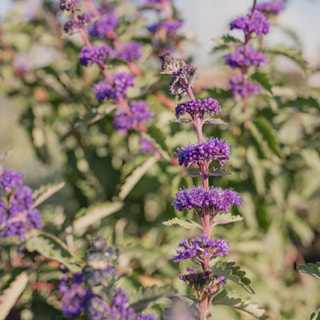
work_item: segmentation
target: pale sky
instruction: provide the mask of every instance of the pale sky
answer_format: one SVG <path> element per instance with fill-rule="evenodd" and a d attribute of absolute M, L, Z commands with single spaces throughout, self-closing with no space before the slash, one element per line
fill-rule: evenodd
<path fill-rule="evenodd" d="M 252 4 L 252 0 L 173 0 L 180 11 L 185 23 L 185 28 L 191 36 L 192 33 L 196 41 L 195 44 L 186 45 L 186 49 L 196 56 L 196 64 L 203 64 L 213 61 L 209 53 L 213 47 L 214 43 L 211 39 L 229 33 L 228 23 L 233 19 L 241 15 L 246 14 Z M 320 65 L 320 0 L 287 0 L 286 8 L 280 15 L 278 19 L 281 24 L 295 32 L 302 44 L 303 50 L 303 56 L 313 65 Z M 265 40 L 271 44 L 284 43 L 289 46 L 293 44 L 288 38 L 284 38 L 284 34 L 277 29 L 275 27 Z M 12 7 L 12 0 L 0 0 L 0 20 Z M 29 5 L 40 0 L 24 0 Z M 258 2 L 266 2 L 264 0 Z"/>

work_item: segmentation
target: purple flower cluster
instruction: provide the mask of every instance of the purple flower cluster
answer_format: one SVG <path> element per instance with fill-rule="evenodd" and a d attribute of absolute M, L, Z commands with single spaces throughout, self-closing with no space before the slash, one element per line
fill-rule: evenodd
<path fill-rule="evenodd" d="M 248 46 L 246 54 L 244 47 L 237 47 L 234 53 L 229 54 L 225 56 L 225 61 L 227 65 L 231 66 L 232 69 L 239 68 L 245 68 L 251 66 L 251 65 L 259 67 L 263 63 L 268 63 L 268 59 L 267 59 L 266 55 L 255 49 L 251 47 L 249 47 Z"/>
<path fill-rule="evenodd" d="M 215 238 L 209 239 L 206 234 L 201 234 L 200 238 L 192 239 L 188 240 L 184 238 L 181 241 L 177 250 L 177 254 L 174 258 L 174 262 L 178 263 L 177 262 L 181 260 L 188 259 L 193 259 L 195 258 L 202 262 L 206 256 L 214 257 L 228 255 L 229 248 L 227 243 L 225 239 L 217 239 Z"/>
<path fill-rule="evenodd" d="M 61 10 L 70 11 L 75 11 L 79 9 L 80 7 L 80 0 L 60 0 L 60 8 Z"/>
<path fill-rule="evenodd" d="M 176 117 L 178 118 L 186 113 L 187 113 L 193 118 L 191 119 L 195 119 L 195 115 L 199 115 L 200 119 L 203 119 L 205 113 L 207 113 L 211 115 L 209 116 L 213 116 L 216 114 L 221 112 L 221 107 L 217 100 L 210 97 L 211 98 L 206 98 L 202 100 L 199 99 L 195 100 L 191 100 L 181 103 L 180 102 L 176 108 Z"/>
<path fill-rule="evenodd" d="M 108 316 L 110 314 L 108 305 L 107 304 L 102 298 L 98 296 L 95 296 L 88 301 L 86 306 L 86 310 L 88 314 L 88 318 L 91 320 L 104 320 L 109 319 Z"/>
<path fill-rule="evenodd" d="M 135 59 L 139 59 L 142 56 L 141 51 L 142 45 L 138 43 L 133 41 L 130 41 L 123 45 L 121 51 L 116 51 L 113 53 L 113 57 L 121 58 L 122 59 L 127 61 L 131 61 Z"/>
<path fill-rule="evenodd" d="M 224 189 L 213 187 L 209 187 L 207 192 L 203 186 L 199 186 L 197 187 L 193 187 L 186 189 L 181 189 L 177 192 L 175 197 L 171 203 L 178 211 L 182 211 L 185 209 L 189 210 L 193 208 L 201 216 L 207 207 L 214 215 L 222 211 L 229 212 L 232 205 L 236 205 L 240 206 L 243 204 L 241 200 L 240 195 L 232 189 Z"/>
<path fill-rule="evenodd" d="M 79 272 L 74 274 L 71 278 L 65 277 L 61 280 L 58 287 L 63 296 L 62 299 L 62 308 L 63 316 L 72 318 L 77 317 L 82 313 L 87 311 L 87 303 L 90 299 L 94 297 L 93 293 L 89 288 L 85 288 L 83 273 Z"/>
<path fill-rule="evenodd" d="M 111 48 L 107 45 L 103 45 L 100 47 L 96 46 L 92 46 L 92 49 L 91 49 L 87 47 L 86 46 L 81 49 L 79 60 L 81 65 L 86 66 L 87 66 L 99 63 L 106 59 L 106 56 L 111 52 Z"/>
<path fill-rule="evenodd" d="M 78 20 L 70 20 L 65 23 L 63 28 L 66 33 L 70 33 L 75 29 L 83 28 L 86 24 L 90 22 L 90 17 L 86 14 L 81 14 L 77 15 Z"/>
<path fill-rule="evenodd" d="M 158 23 L 148 27 L 148 30 L 152 33 L 163 32 L 163 31 L 167 33 L 173 32 L 182 27 L 183 24 L 182 21 L 177 20 L 173 20 L 167 21 L 169 20 L 163 20 Z"/>
<path fill-rule="evenodd" d="M 256 5 L 256 10 L 260 11 L 265 14 L 278 14 L 282 11 L 284 10 L 284 5 L 281 3 L 277 3 L 273 1 L 270 2 L 262 3 Z"/>
<path fill-rule="evenodd" d="M 150 118 L 155 114 L 152 112 L 148 111 L 148 105 L 146 102 L 142 101 L 133 101 L 129 106 L 130 109 L 132 113 L 133 114 L 129 115 L 122 109 L 119 109 L 116 114 L 115 114 L 113 123 L 115 127 L 116 130 L 121 131 L 124 135 L 127 134 L 127 130 L 136 128 L 144 121 L 152 119 Z"/>
<path fill-rule="evenodd" d="M 139 152 L 142 153 L 153 153 L 155 157 L 160 155 L 156 148 L 155 147 L 150 140 L 147 139 L 142 137 L 139 142 L 140 144 Z"/>
<path fill-rule="evenodd" d="M 27 232 L 35 228 L 41 228 L 41 215 L 37 210 L 33 209 L 33 190 L 26 186 L 22 186 L 22 180 L 23 174 L 17 173 L 12 169 L 2 170 L 0 166 L 0 195 L 4 197 L 0 201 L 0 236 L 6 238 L 13 236 L 17 236 L 20 242 L 23 241 Z M 18 186 L 15 190 L 12 189 Z"/>
<path fill-rule="evenodd" d="M 162 8 L 161 3 L 164 1 L 160 0 L 146 0 L 144 4 L 143 3 L 143 7 L 150 7 L 154 8 L 158 10 L 162 10 L 160 9 Z M 172 3 L 172 0 L 166 0 L 166 2 L 171 3 Z"/>
<path fill-rule="evenodd" d="M 130 86 L 133 87 L 134 85 L 134 77 L 125 73 L 120 73 L 118 74 L 111 75 L 112 81 L 114 82 L 113 87 L 107 80 L 97 83 L 94 87 L 94 93 L 98 101 L 102 101 L 106 98 L 109 99 L 107 100 L 112 99 L 118 102 L 125 95 L 127 91 Z"/>
<path fill-rule="evenodd" d="M 270 26 L 270 22 L 267 19 L 261 12 L 257 11 L 255 11 L 252 18 L 251 17 L 251 13 L 247 14 L 246 16 L 240 17 L 234 20 L 230 23 L 230 26 L 231 30 L 234 29 L 242 29 L 246 35 L 250 34 L 254 32 L 258 36 L 265 35 L 269 33 Z"/>
<path fill-rule="evenodd" d="M 6 191 L 7 192 L 9 192 L 9 189 L 11 189 L 17 186 L 21 186 L 22 184 L 23 173 L 18 173 L 16 172 L 11 168 L 4 170 L 1 169 L 1 166 L 0 168 L 0 189 L 2 189 Z"/>
<path fill-rule="evenodd" d="M 197 78 L 197 70 L 194 66 L 185 65 L 180 68 L 173 74 L 171 82 L 169 84 L 169 89 L 170 93 L 174 95 L 178 95 L 178 99 L 181 100 L 185 95 L 186 97 L 187 93 L 188 88 L 192 88 L 194 82 Z"/>
<path fill-rule="evenodd" d="M 175 156 L 179 158 L 179 165 L 184 165 L 187 169 L 193 162 L 199 165 L 204 163 L 208 166 L 211 162 L 215 160 L 219 161 L 219 165 L 222 166 L 225 164 L 226 160 L 228 160 L 230 151 L 228 143 L 222 139 L 210 138 L 203 142 L 204 143 L 199 143 L 195 145 L 187 145 L 181 148 L 176 151 Z"/>
<path fill-rule="evenodd" d="M 110 13 L 103 15 L 100 20 L 95 21 L 88 26 L 88 32 L 91 36 L 95 36 L 101 38 L 108 34 L 109 34 L 113 33 L 116 28 L 117 28 L 119 20 L 118 16 L 111 12 Z"/>
<path fill-rule="evenodd" d="M 244 82 L 243 77 L 242 75 L 237 75 L 236 77 L 232 78 L 229 80 L 230 86 L 230 90 L 233 94 L 233 98 L 236 100 L 237 96 L 241 96 L 243 98 L 260 93 L 261 93 L 261 88 L 249 81 Z"/>

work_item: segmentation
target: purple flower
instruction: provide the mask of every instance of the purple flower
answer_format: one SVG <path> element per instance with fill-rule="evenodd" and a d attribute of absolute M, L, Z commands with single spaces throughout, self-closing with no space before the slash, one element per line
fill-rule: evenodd
<path fill-rule="evenodd" d="M 90 22 L 90 17 L 86 14 L 80 14 L 76 17 L 78 17 L 78 20 L 71 20 L 67 21 L 64 25 L 64 30 L 66 33 L 70 33 L 75 29 L 83 28 L 86 24 Z"/>
<path fill-rule="evenodd" d="M 184 164 L 186 168 L 190 166 L 191 163 L 195 163 L 199 165 L 205 163 L 207 167 L 211 162 L 211 161 L 215 160 L 219 161 L 220 166 L 223 166 L 228 158 L 229 160 L 229 155 L 230 151 L 228 143 L 222 139 L 210 138 L 203 142 L 204 143 L 199 143 L 195 145 L 187 145 L 181 148 L 180 147 L 174 155 L 179 158 L 179 165 Z"/>
<path fill-rule="evenodd" d="M 156 24 L 147 27 L 149 31 L 155 34 L 155 33 L 159 32 L 164 31 L 167 33 L 169 33 L 175 31 L 180 28 L 183 24 L 182 21 L 174 20 L 169 21 L 167 20 L 163 20 Z"/>
<path fill-rule="evenodd" d="M 235 52 L 227 55 L 225 57 L 226 64 L 230 65 L 233 68 L 231 69 L 247 67 L 251 65 L 253 65 L 259 67 L 263 63 L 268 63 L 268 61 L 266 55 L 251 47 L 249 47 L 245 55 L 244 51 L 244 47 L 240 47 L 236 48 Z"/>
<path fill-rule="evenodd" d="M 143 5 L 143 9 L 154 9 L 160 11 L 162 10 L 162 5 L 163 1 L 161 0 L 146 0 L 144 4 Z M 172 0 L 166 0 L 166 3 L 172 3 Z"/>
<path fill-rule="evenodd" d="M 83 274 L 85 279 L 89 286 L 95 286 L 103 284 L 107 284 L 107 282 L 118 279 L 119 278 L 119 274 L 116 268 L 108 265 L 108 266 L 102 269 L 96 269 L 90 266 L 88 266 L 83 269 Z M 102 264 L 100 260 L 99 262 L 101 264 Z"/>
<path fill-rule="evenodd" d="M 118 102 L 126 93 L 129 87 L 133 87 L 134 85 L 134 77 L 125 73 L 120 73 L 118 74 L 111 75 L 112 80 L 114 83 L 113 87 L 107 80 L 97 83 L 94 87 L 94 92 L 96 97 L 98 101 L 103 101 L 106 97 L 109 101 L 109 99 L 113 99 Z"/>
<path fill-rule="evenodd" d="M 212 257 L 228 255 L 229 248 L 227 243 L 225 239 L 220 239 L 212 238 L 214 239 L 209 239 L 206 234 L 202 234 L 200 238 L 192 239 L 188 240 L 184 238 L 179 244 L 179 248 L 177 249 L 177 253 L 174 259 L 174 262 L 177 262 L 181 260 L 188 259 L 197 259 L 201 262 L 203 262 L 206 255 Z"/>
<path fill-rule="evenodd" d="M 64 317 L 69 317 L 74 318 L 79 316 L 82 312 L 86 312 L 86 307 L 89 300 L 94 297 L 94 295 L 91 290 L 85 287 L 84 279 L 82 273 L 80 272 L 75 274 L 70 278 L 68 277 L 64 277 L 59 284 L 59 289 L 62 294 L 62 312 Z"/>
<path fill-rule="evenodd" d="M 243 204 L 241 200 L 240 195 L 232 189 L 228 189 L 224 190 L 220 188 L 210 187 L 207 192 L 203 186 L 199 186 L 197 187 L 193 187 L 186 189 L 181 189 L 177 192 L 175 197 L 171 203 L 178 211 L 182 211 L 185 209 L 189 210 L 193 208 L 201 217 L 205 210 L 205 209 L 209 209 L 212 214 L 216 214 L 221 211 L 229 212 L 232 205 L 236 205 L 240 206 Z"/>
<path fill-rule="evenodd" d="M 277 3 L 273 1 L 270 2 L 262 3 L 256 5 L 256 10 L 260 11 L 265 14 L 278 14 L 282 11 L 284 10 L 284 5 L 281 3 Z"/>
<path fill-rule="evenodd" d="M 75 11 L 79 9 L 80 7 L 80 0 L 60 0 L 60 9 L 62 10 L 71 11 Z"/>
<path fill-rule="evenodd" d="M 129 298 L 129 294 L 121 288 L 117 288 L 113 290 L 112 294 L 113 298 L 112 301 L 112 306 L 110 309 L 110 319 L 111 319 L 135 320 L 135 316 L 134 309 L 130 307 L 128 307 Z"/>
<path fill-rule="evenodd" d="M 153 112 L 148 111 L 148 105 L 146 102 L 142 101 L 133 101 L 129 106 L 130 109 L 132 113 L 133 114 L 129 115 L 122 109 L 119 109 L 116 114 L 115 114 L 113 123 L 115 127 L 115 129 L 120 131 L 124 134 L 127 134 L 127 130 L 132 128 L 133 129 L 137 128 L 143 121 L 150 120 L 151 118 L 154 114 Z"/>
<path fill-rule="evenodd" d="M 258 11 L 255 11 L 252 20 L 251 17 L 251 13 L 247 14 L 246 16 L 240 17 L 234 20 L 230 23 L 230 26 L 231 30 L 234 29 L 242 29 L 246 35 L 247 35 L 254 32 L 259 36 L 263 34 L 266 34 L 265 35 L 269 33 L 270 23 L 264 15 Z"/>
<path fill-rule="evenodd" d="M 137 316 L 137 320 L 160 320 L 156 318 L 151 314 L 148 314 L 140 313 Z"/>
<path fill-rule="evenodd" d="M 113 53 L 113 57 L 121 58 L 122 59 L 127 61 L 131 61 L 134 59 L 138 59 L 142 56 L 140 51 L 142 47 L 142 45 L 138 43 L 133 41 L 130 41 L 123 45 L 123 46 L 120 52 L 116 51 Z"/>
<path fill-rule="evenodd" d="M 99 296 L 95 296 L 89 300 L 86 306 L 87 312 L 90 320 L 104 320 L 108 319 L 107 317 L 110 313 L 110 309 L 106 302 L 102 300 Z"/>
<path fill-rule="evenodd" d="M 229 89 L 233 94 L 233 98 L 236 99 L 238 95 L 242 97 L 242 98 L 261 93 L 261 88 L 256 85 L 248 81 L 244 82 L 243 77 L 242 75 L 238 75 L 235 77 L 230 79 L 229 81 L 230 85 L 230 89 Z"/>
<path fill-rule="evenodd" d="M 22 183 L 23 173 L 19 173 L 15 172 L 12 168 L 8 168 L 8 169 L 2 171 L 2 169 L 0 166 L 0 189 L 3 189 L 8 192 L 8 189 L 14 188 L 14 187 L 22 185 Z"/>
<path fill-rule="evenodd" d="M 186 65 L 180 68 L 179 68 L 177 72 L 173 74 L 171 82 L 169 84 L 169 89 L 170 93 L 174 95 L 178 95 L 178 99 L 181 100 L 185 95 L 186 97 L 187 93 L 188 88 L 192 88 L 195 80 L 196 80 L 198 76 L 196 68 L 192 66 Z"/>
<path fill-rule="evenodd" d="M 41 214 L 36 210 L 32 208 L 33 200 L 32 189 L 26 186 L 21 186 L 14 191 L 10 195 L 9 204 L 2 200 L 0 200 L 0 235 L 5 238 L 12 236 L 17 236 L 20 242 L 23 241 L 27 232 L 35 228 L 41 228 Z"/>
<path fill-rule="evenodd" d="M 106 59 L 107 54 L 111 53 L 111 49 L 108 45 L 104 45 L 100 47 L 96 46 L 92 46 L 92 49 L 91 49 L 87 47 L 86 46 L 81 49 L 79 60 L 81 65 L 86 66 L 101 62 Z"/>
<path fill-rule="evenodd" d="M 158 156 L 160 155 L 156 148 L 155 147 L 150 140 L 147 139 L 142 137 L 139 142 L 140 144 L 139 152 L 142 153 L 154 153 L 154 156 Z"/>
<path fill-rule="evenodd" d="M 110 12 L 110 13 L 103 15 L 100 20 L 98 20 L 92 23 L 88 26 L 88 32 L 91 36 L 95 36 L 101 38 L 108 34 L 113 33 L 113 32 L 117 27 L 119 20 L 118 16 Z"/>
<path fill-rule="evenodd" d="M 221 112 L 221 107 L 217 100 L 216 100 L 212 98 L 206 98 L 202 100 L 200 100 L 200 99 L 187 101 L 179 104 L 176 108 L 176 117 L 178 118 L 186 113 L 190 114 L 193 120 L 194 118 L 195 120 L 195 115 L 198 114 L 201 120 L 202 119 L 203 119 L 204 114 L 207 113 L 211 115 L 209 116 L 213 116 L 218 113 Z"/>

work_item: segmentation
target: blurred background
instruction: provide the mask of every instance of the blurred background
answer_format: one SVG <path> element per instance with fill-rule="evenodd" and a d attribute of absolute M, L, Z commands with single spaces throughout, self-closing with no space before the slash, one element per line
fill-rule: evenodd
<path fill-rule="evenodd" d="M 211 96 L 219 100 L 223 110 L 221 116 L 230 126 L 221 128 L 205 127 L 205 135 L 225 138 L 231 144 L 231 158 L 228 164 L 234 175 L 212 178 L 211 183 L 221 187 L 232 187 L 242 195 L 245 205 L 231 213 L 243 215 L 244 222 L 217 227 L 215 237 L 226 237 L 231 245 L 230 259 L 237 261 L 247 273 L 256 291 L 253 301 L 267 309 L 271 319 L 294 320 L 309 319 L 310 314 L 320 307 L 320 281 L 296 270 L 296 265 L 320 261 L 320 36 L 320 0 L 287 0 L 285 10 L 273 19 L 271 31 L 262 41 L 266 49 L 282 44 L 292 49 L 287 55 L 269 54 L 269 64 L 261 69 L 272 85 L 272 93 L 265 91 L 250 99 L 249 108 L 253 123 L 249 131 L 243 125 L 243 105 L 240 99 L 233 100 L 228 88 L 228 79 L 235 73 L 224 64 L 224 55 L 234 49 L 214 50 L 217 45 L 212 39 L 228 34 L 241 38 L 241 33 L 229 30 L 229 21 L 247 13 L 253 1 L 247 0 L 176 0 L 174 14 L 183 19 L 183 27 L 179 35 L 185 57 L 199 68 L 199 98 Z M 40 206 L 44 216 L 44 228 L 64 241 L 68 240 L 68 225 L 84 213 L 82 209 L 117 199 L 123 180 L 149 158 L 139 152 L 139 133 L 132 131 L 126 137 L 114 130 L 110 113 L 88 127 L 85 121 L 102 112 L 113 103 L 109 101 L 98 103 L 93 96 L 92 87 L 101 77 L 98 68 L 84 68 L 79 65 L 78 58 L 83 43 L 79 36 L 66 37 L 63 33 L 63 24 L 69 17 L 59 11 L 59 1 L 26 0 L 22 1 L 0 0 L 0 154 L 12 150 L 4 165 L 25 174 L 24 183 L 36 189 L 44 184 L 66 181 L 66 187 Z M 148 283 L 168 284 L 184 295 L 191 292 L 177 277 L 188 265 L 175 265 L 171 260 L 179 239 L 187 234 L 181 227 L 164 227 L 162 222 L 177 216 L 186 218 L 185 213 L 176 213 L 170 205 L 173 196 L 180 187 L 199 183 L 198 178 L 184 177 L 184 170 L 165 161 L 159 161 L 141 178 L 126 198 L 124 207 L 114 214 L 94 223 L 74 237 L 74 246 L 80 254 L 87 250 L 88 240 L 99 234 L 108 235 L 110 244 L 124 249 L 119 261 L 120 267 L 132 277 L 126 284 L 129 289 Z M 137 79 L 137 87 L 129 93 L 130 99 L 144 98 L 156 115 L 153 125 L 161 129 L 171 152 L 185 143 L 194 141 L 196 135 L 189 127 L 170 123 L 175 114 L 157 100 L 153 94 L 156 90 L 175 103 L 176 99 L 169 94 L 167 87 L 170 80 L 160 77 L 160 61 L 155 55 L 152 36 L 138 38 L 145 46 L 142 59 L 137 63 L 144 75 L 144 79 Z M 52 301 L 49 293 L 36 293 L 29 291 L 17 309 L 33 311 L 22 320 L 49 318 L 47 309 L 42 306 L 50 304 L 51 319 L 61 319 L 58 308 L 59 295 Z M 124 20 L 124 39 L 137 37 L 136 28 L 145 26 L 136 9 L 143 1 L 118 1 L 121 13 L 133 16 L 129 23 Z M 219 305 L 215 314 L 216 319 L 244 320 L 252 317 Z M 42 281 L 56 281 L 56 274 L 43 275 Z M 152 23 L 158 16 L 148 13 L 144 17 Z M 241 295 L 241 290 L 231 286 L 231 291 Z M 188 231 L 188 237 L 196 236 L 194 231 Z M 93 39 L 100 44 L 105 40 Z"/>

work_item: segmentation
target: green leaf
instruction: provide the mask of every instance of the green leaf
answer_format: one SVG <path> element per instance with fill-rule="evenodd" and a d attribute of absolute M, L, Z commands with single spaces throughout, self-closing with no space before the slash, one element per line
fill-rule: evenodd
<path fill-rule="evenodd" d="M 303 110 L 308 111 L 308 108 L 311 107 L 315 108 L 319 110 L 320 109 L 320 105 L 318 101 L 312 97 L 305 98 L 301 97 L 297 97 L 296 99 L 284 101 L 281 105 L 281 107 L 292 107 L 300 109 L 298 110 Z"/>
<path fill-rule="evenodd" d="M 155 157 L 151 157 L 145 162 L 134 170 L 131 175 L 128 176 L 124 183 L 121 187 L 119 194 L 119 200 L 124 200 L 129 193 L 142 177 L 149 169 L 152 165 L 158 161 L 159 160 Z"/>
<path fill-rule="evenodd" d="M 311 70 L 309 66 L 307 61 L 302 58 L 301 54 L 296 51 L 295 49 L 286 47 L 286 46 L 280 44 L 266 49 L 266 52 L 270 54 L 279 54 L 285 56 L 289 58 L 299 65 L 304 72 L 308 75 L 311 74 Z"/>
<path fill-rule="evenodd" d="M 244 218 L 239 215 L 235 216 L 230 213 L 225 213 L 227 214 L 220 214 L 215 217 L 214 220 L 213 226 L 225 224 L 231 223 L 239 221 L 242 221 L 243 219 Z"/>
<path fill-rule="evenodd" d="M 250 130 L 253 136 L 256 140 L 258 144 L 261 144 L 262 149 L 265 145 L 270 149 L 280 158 L 282 157 L 281 154 L 279 146 L 277 141 L 275 132 L 270 124 L 266 119 L 261 117 L 251 122 L 250 126 Z M 266 156 L 268 155 L 267 153 Z"/>
<path fill-rule="evenodd" d="M 167 226 L 178 225 L 187 229 L 192 229 L 201 228 L 201 225 L 198 223 L 191 220 L 183 220 L 178 218 L 174 218 L 164 222 L 162 223 Z"/>
<path fill-rule="evenodd" d="M 235 283 L 239 285 L 250 294 L 255 294 L 254 290 L 248 285 L 252 282 L 247 278 L 245 276 L 246 272 L 242 270 L 240 266 L 237 266 L 235 262 L 231 262 L 221 261 L 215 265 L 211 268 L 212 272 L 217 275 L 222 276 Z"/>
<path fill-rule="evenodd" d="M 227 169 L 216 168 L 214 167 L 209 169 L 208 174 L 210 176 L 221 176 L 233 174 L 233 172 Z M 193 177 L 201 176 L 202 174 L 201 170 L 199 169 L 188 169 L 187 171 L 187 175 Z"/>
<path fill-rule="evenodd" d="M 25 289 L 27 285 L 29 280 L 29 276 L 27 272 L 24 271 L 18 275 L 8 288 L 3 291 L 0 297 L 0 309 L 1 311 L 0 316 L 0 320 L 4 320 L 9 313 L 10 311 L 16 303 L 19 297 Z"/>
<path fill-rule="evenodd" d="M 132 307 L 136 312 L 140 312 L 151 306 L 151 305 L 155 303 L 159 300 L 165 297 L 176 293 L 171 287 L 167 286 L 164 286 L 160 287 L 155 285 L 154 286 L 141 289 L 133 298 L 130 307 Z"/>
<path fill-rule="evenodd" d="M 108 64 L 113 65 L 126 65 L 129 63 L 125 60 L 120 58 L 115 58 L 111 59 L 109 62 L 108 60 Z"/>
<path fill-rule="evenodd" d="M 123 206 L 123 202 L 117 201 L 112 202 L 106 202 L 97 204 L 81 210 L 76 214 L 77 219 L 73 223 L 73 227 L 74 231 L 78 236 L 83 234 L 87 229 L 91 225 L 107 216 L 111 215 L 111 214 L 120 210 Z"/>
<path fill-rule="evenodd" d="M 258 72 L 256 72 L 250 76 L 253 80 L 257 81 L 262 87 L 272 94 L 272 85 L 270 84 L 268 75 L 264 73 Z"/>
<path fill-rule="evenodd" d="M 306 265 L 301 265 L 297 266 L 297 269 L 298 271 L 306 273 L 318 279 L 320 279 L 320 262 L 318 262 L 315 264 L 310 263 Z"/>
<path fill-rule="evenodd" d="M 168 147 L 165 141 L 166 140 L 165 136 L 159 128 L 152 126 L 148 128 L 148 132 L 146 133 L 142 133 L 142 135 L 146 138 L 151 141 L 154 146 L 163 157 L 165 160 L 170 161 L 170 152 Z"/>
<path fill-rule="evenodd" d="M 241 44 L 242 42 L 238 39 L 229 35 L 223 35 L 223 36 L 211 39 L 215 42 L 220 45 L 232 45 L 237 46 Z"/>
<path fill-rule="evenodd" d="M 320 320 L 320 308 L 317 312 L 313 312 L 310 317 L 310 320 Z"/>
<path fill-rule="evenodd" d="M 26 249 L 30 252 L 37 252 L 43 256 L 49 259 L 57 261 L 67 266 L 70 271 L 75 272 L 79 270 L 79 266 L 75 265 L 75 256 L 61 240 L 53 235 L 50 234 L 43 231 L 38 231 L 36 236 L 25 241 L 25 245 Z"/>
<path fill-rule="evenodd" d="M 265 310 L 258 306 L 258 305 L 251 303 L 247 300 L 242 300 L 241 298 L 237 297 L 228 296 L 226 292 L 226 290 L 223 290 L 218 293 L 214 299 L 213 304 L 214 305 L 223 305 L 230 306 L 236 309 L 246 312 L 251 315 L 258 319 L 263 320 L 268 319 L 268 318 L 265 314 Z"/>
<path fill-rule="evenodd" d="M 54 194 L 63 188 L 65 184 L 64 182 L 59 182 L 61 183 L 54 184 L 50 184 L 43 186 L 42 186 L 38 189 L 34 191 L 34 196 L 35 200 L 33 206 L 33 207 L 37 207 L 40 204 L 46 200 Z"/>

